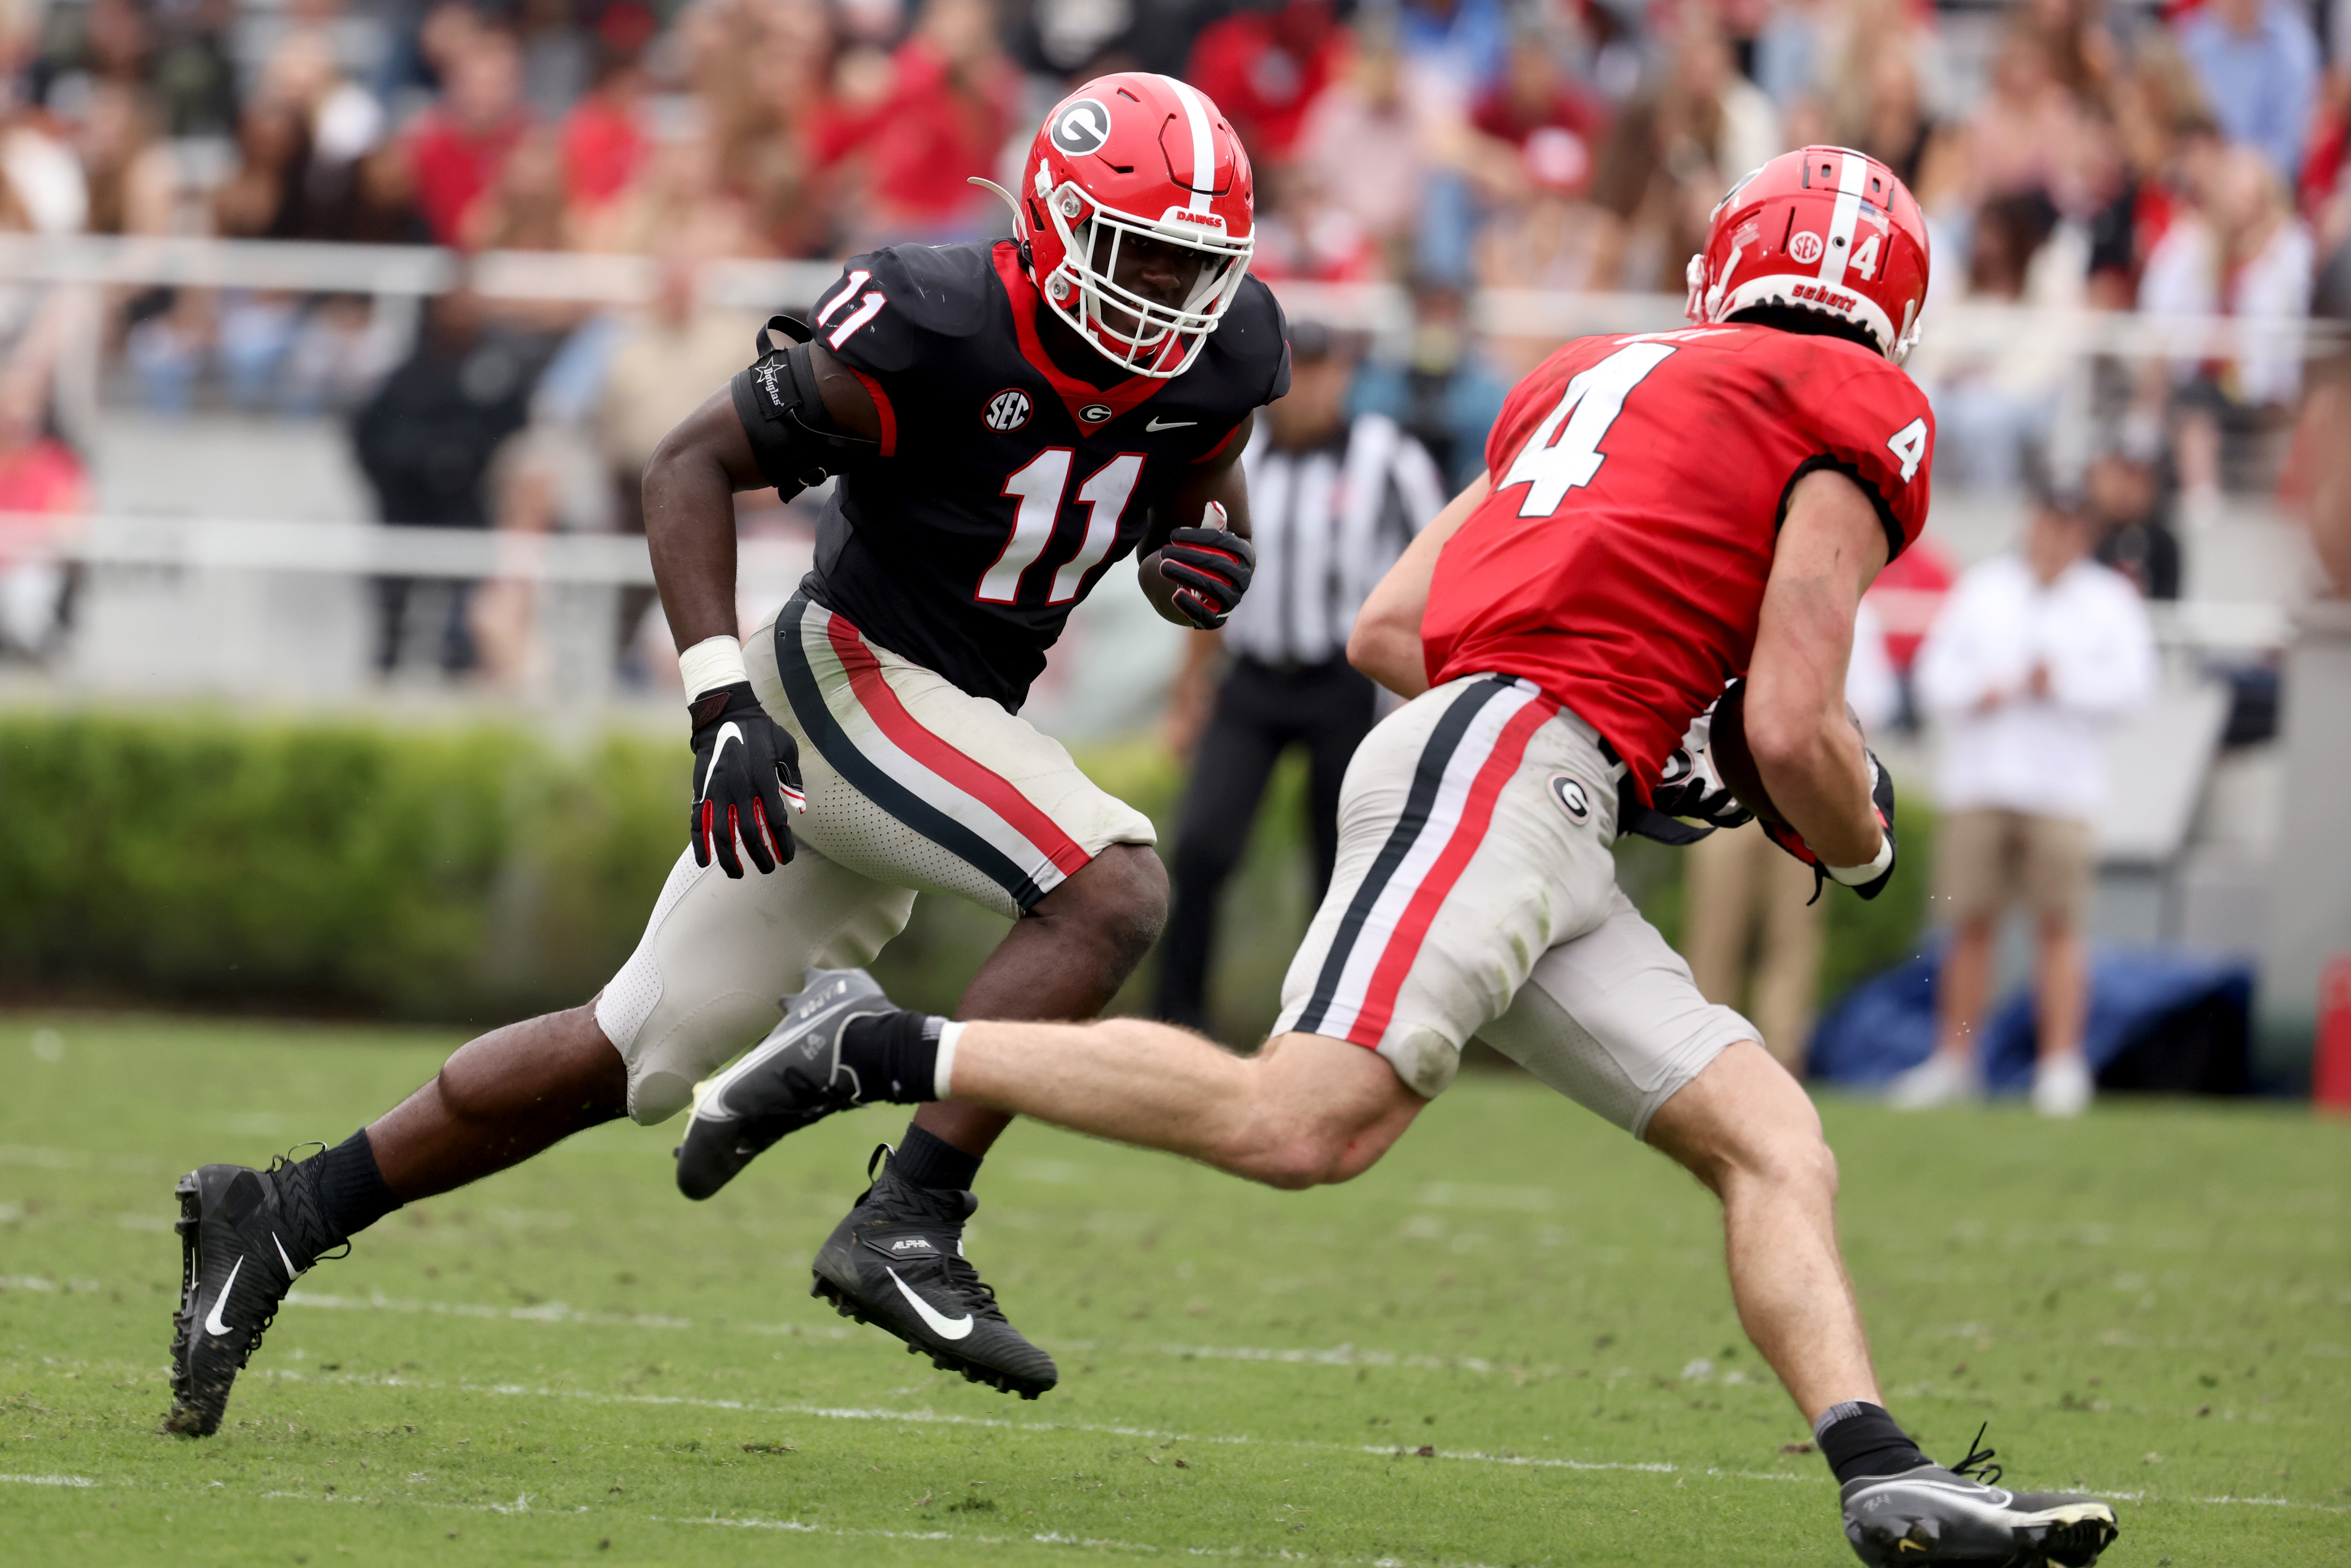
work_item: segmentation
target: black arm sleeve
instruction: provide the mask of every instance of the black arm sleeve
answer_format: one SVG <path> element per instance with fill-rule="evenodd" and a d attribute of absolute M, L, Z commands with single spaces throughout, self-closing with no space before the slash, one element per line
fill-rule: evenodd
<path fill-rule="evenodd" d="M 786 501 L 880 451 L 879 444 L 842 432 L 824 407 L 811 361 L 809 328 L 791 317 L 777 316 L 758 334 L 759 358 L 730 382 L 730 394 L 761 472 Z M 790 341 L 778 348 L 769 333 L 780 332 Z"/>

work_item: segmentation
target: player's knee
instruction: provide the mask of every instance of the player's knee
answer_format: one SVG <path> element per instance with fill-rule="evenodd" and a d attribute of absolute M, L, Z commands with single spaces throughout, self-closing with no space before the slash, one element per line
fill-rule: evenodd
<path fill-rule="evenodd" d="M 1070 932 L 1072 939 L 1098 949 L 1102 960 L 1123 977 L 1140 962 L 1158 937 L 1166 919 L 1169 888 L 1165 870 L 1154 851 L 1144 845 L 1116 844 L 1103 850 L 1037 907 Z"/>
<path fill-rule="evenodd" d="M 1280 1102 L 1266 1099 L 1253 1102 L 1237 1123 L 1215 1162 L 1227 1171 L 1281 1190 L 1297 1190 L 1351 1180 L 1371 1166 L 1385 1145 L 1367 1136 L 1370 1130 L 1336 1117 L 1301 1116 Z"/>
<path fill-rule="evenodd" d="M 1252 1127 L 1235 1141 L 1219 1162 L 1227 1170 L 1280 1190 L 1299 1190 L 1344 1180 L 1358 1173 L 1344 1169 L 1345 1140 L 1321 1129 Z"/>
<path fill-rule="evenodd" d="M 618 1113 L 626 1077 L 625 1065 L 605 1041 L 591 1004 L 507 1026 L 467 1043 L 445 1061 L 434 1084 L 443 1107 L 461 1123 L 491 1123 L 534 1109 L 531 1101 L 518 1098 L 517 1082 L 528 1082 L 530 1094 L 542 1099 L 549 1092 L 579 1096 L 581 1103 Z M 570 1062 L 572 1069 L 552 1091 L 545 1074 L 515 1072 L 517 1052 Z"/>
<path fill-rule="evenodd" d="M 1799 1191 L 1833 1200 L 1839 1187 L 1837 1163 L 1815 1115 L 1761 1117 L 1724 1150 L 1727 1173 L 1777 1189 Z"/>

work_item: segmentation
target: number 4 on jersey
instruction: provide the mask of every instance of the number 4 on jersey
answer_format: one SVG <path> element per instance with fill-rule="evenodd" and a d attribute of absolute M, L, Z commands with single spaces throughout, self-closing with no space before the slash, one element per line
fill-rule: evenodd
<path fill-rule="evenodd" d="M 1928 453 L 1928 436 L 1924 417 L 1914 419 L 1888 439 L 1886 445 L 1899 461 L 1901 479 L 1907 484 L 1912 480 Z"/>
<path fill-rule="evenodd" d="M 1673 344 L 1641 340 L 1628 345 L 1571 379 L 1559 403 L 1536 429 L 1512 462 L 1497 488 L 1525 483 L 1531 486 L 1518 511 L 1525 518 L 1545 517 L 1555 512 L 1570 490 L 1590 485 L 1608 455 L 1597 451 L 1597 444 L 1620 414 L 1627 393 L 1677 350 Z"/>

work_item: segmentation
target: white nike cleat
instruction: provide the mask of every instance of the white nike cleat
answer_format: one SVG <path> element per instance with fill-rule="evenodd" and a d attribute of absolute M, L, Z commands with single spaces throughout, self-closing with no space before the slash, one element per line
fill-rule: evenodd
<path fill-rule="evenodd" d="M 2031 1099 L 2034 1111 L 2043 1117 L 2067 1119 L 2079 1116 L 2088 1108 L 2095 1095 L 2095 1080 L 2081 1051 L 2076 1050 L 2043 1056 L 2036 1064 Z"/>
<path fill-rule="evenodd" d="M 884 1165 L 866 1192 L 814 1257 L 812 1294 L 831 1301 L 841 1314 L 878 1327 L 905 1342 L 910 1353 L 928 1354 L 936 1366 L 1031 1400 L 1056 1385 L 1059 1374 L 1051 1357 L 1008 1325 L 989 1288 L 961 1254 L 962 1228 L 977 1203 L 969 1192 L 916 1186 Z M 877 1147 L 868 1173 L 891 1152 L 886 1145 Z"/>
<path fill-rule="evenodd" d="M 1901 1110 L 1926 1110 L 1974 1103 L 1982 1097 L 1982 1084 L 1972 1061 L 1938 1049 L 1924 1061 L 1896 1075 L 1886 1085 L 1885 1098 L 1889 1106 Z"/>

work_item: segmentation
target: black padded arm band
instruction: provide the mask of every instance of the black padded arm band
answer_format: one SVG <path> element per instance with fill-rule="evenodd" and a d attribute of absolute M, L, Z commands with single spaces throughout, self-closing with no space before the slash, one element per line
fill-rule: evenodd
<path fill-rule="evenodd" d="M 823 406 L 811 361 L 810 329 L 795 319 L 778 315 L 758 334 L 759 359 L 731 380 L 730 393 L 762 476 L 776 486 L 780 499 L 787 501 L 879 451 L 879 444 L 841 431 Z M 789 341 L 777 346 L 770 333 L 780 333 Z"/>

